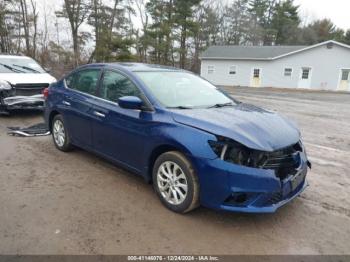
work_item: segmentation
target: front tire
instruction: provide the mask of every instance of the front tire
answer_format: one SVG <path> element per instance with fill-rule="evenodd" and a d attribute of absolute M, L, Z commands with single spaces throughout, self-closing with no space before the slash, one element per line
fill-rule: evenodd
<path fill-rule="evenodd" d="M 162 203 L 169 209 L 175 212 L 184 214 L 191 211 L 199 206 L 199 185 L 198 178 L 189 160 L 181 153 L 174 151 L 165 153 L 159 156 L 154 165 L 153 172 L 153 185 L 156 192 Z"/>
<path fill-rule="evenodd" d="M 64 122 L 62 115 L 57 115 L 53 118 L 51 131 L 54 143 L 57 149 L 61 151 L 66 152 L 70 151 L 72 148 L 72 144 L 70 143 L 69 134 Z"/>

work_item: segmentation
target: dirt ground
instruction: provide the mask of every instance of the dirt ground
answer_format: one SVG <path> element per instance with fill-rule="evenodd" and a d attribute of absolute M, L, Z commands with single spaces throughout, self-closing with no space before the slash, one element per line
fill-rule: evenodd
<path fill-rule="evenodd" d="M 279 111 L 297 122 L 301 128 L 308 153 L 313 164 L 313 168 L 308 177 L 310 186 L 302 196 L 273 214 L 257 215 L 219 212 L 201 208 L 185 216 L 175 214 L 164 208 L 153 192 L 152 187 L 144 182 L 141 178 L 124 171 L 89 153 L 79 150 L 68 153 L 62 153 L 55 149 L 50 137 L 32 138 L 21 138 L 11 137 L 6 134 L 6 126 L 23 126 L 42 121 L 40 114 L 30 113 L 0 118 L 0 254 L 218 254 L 350 254 L 350 94 L 342 94 L 322 92 L 310 92 L 263 89 L 226 88 L 239 100 Z"/>

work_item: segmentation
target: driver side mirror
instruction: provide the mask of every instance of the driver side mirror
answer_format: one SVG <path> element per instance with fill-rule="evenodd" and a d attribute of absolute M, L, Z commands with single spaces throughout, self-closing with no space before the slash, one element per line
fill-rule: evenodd
<path fill-rule="evenodd" d="M 118 99 L 118 103 L 121 108 L 128 109 L 137 110 L 141 110 L 142 108 L 143 103 L 141 99 L 135 96 L 125 96 Z"/>

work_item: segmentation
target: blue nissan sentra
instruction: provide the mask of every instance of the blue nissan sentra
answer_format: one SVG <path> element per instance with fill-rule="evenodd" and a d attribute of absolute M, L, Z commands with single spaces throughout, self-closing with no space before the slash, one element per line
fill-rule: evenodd
<path fill-rule="evenodd" d="M 153 183 L 154 189 L 163 204 L 170 210 L 180 213 L 186 213 L 201 205 L 210 208 L 231 211 L 264 213 L 273 212 L 302 193 L 307 186 L 306 175 L 310 166 L 299 130 L 294 124 L 278 114 L 247 104 L 239 102 L 205 80 L 187 71 L 162 66 L 132 63 L 116 63 L 114 64 L 90 64 L 78 68 L 44 91 L 46 102 L 45 118 L 47 126 L 51 130 L 54 144 L 60 150 L 66 152 L 77 147 L 93 152 L 116 164 L 144 177 L 146 181 Z"/>

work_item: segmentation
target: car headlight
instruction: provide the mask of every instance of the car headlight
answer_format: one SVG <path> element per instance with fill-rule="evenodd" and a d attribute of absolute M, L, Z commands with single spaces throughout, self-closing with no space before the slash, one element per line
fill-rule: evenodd
<path fill-rule="evenodd" d="M 227 138 L 221 137 L 217 137 L 217 141 L 208 141 L 209 144 L 213 151 L 221 160 L 238 165 L 255 168 L 271 169 L 286 168 L 293 168 L 299 164 L 295 157 L 298 152 L 302 152 L 306 153 L 303 145 L 301 141 L 300 141 L 294 145 L 278 150 L 271 152 L 267 152 L 251 149 L 233 140 Z"/>
<path fill-rule="evenodd" d="M 0 80 L 0 91 L 3 90 L 11 90 L 12 88 L 10 84 L 6 81 L 2 80 Z"/>
<path fill-rule="evenodd" d="M 307 154 L 305 146 L 302 138 L 300 138 L 300 140 L 298 144 L 300 146 L 301 150 L 300 151 L 304 152 L 304 153 L 307 157 Z"/>
<path fill-rule="evenodd" d="M 243 166 L 252 167 L 256 168 L 262 166 L 266 162 L 267 158 L 266 153 L 259 151 L 250 149 L 241 144 L 229 139 L 221 138 L 219 136 L 218 141 L 209 141 L 209 144 L 216 155 L 221 159 L 227 162 Z"/>

